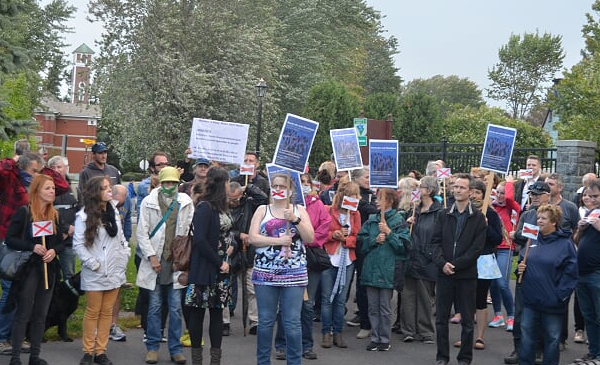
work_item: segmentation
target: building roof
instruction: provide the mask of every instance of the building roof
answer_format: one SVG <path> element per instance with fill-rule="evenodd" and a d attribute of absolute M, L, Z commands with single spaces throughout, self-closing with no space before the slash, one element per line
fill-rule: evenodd
<path fill-rule="evenodd" d="M 59 114 L 65 117 L 71 117 L 90 118 L 101 119 L 101 109 L 100 105 L 95 105 L 79 103 L 78 104 L 72 103 L 62 102 L 52 95 L 45 95 L 40 101 L 40 105 L 35 110 L 36 113 L 50 113 Z"/>
<path fill-rule="evenodd" d="M 72 52 L 73 53 L 90 54 L 94 54 L 95 52 L 88 46 L 84 43 L 82 43 L 79 47 Z"/>

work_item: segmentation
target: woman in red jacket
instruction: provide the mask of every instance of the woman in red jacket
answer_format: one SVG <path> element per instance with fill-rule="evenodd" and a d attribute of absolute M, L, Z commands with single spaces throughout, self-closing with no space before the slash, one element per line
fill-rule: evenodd
<path fill-rule="evenodd" d="M 322 302 L 321 313 L 323 340 L 322 348 L 330 348 L 334 344 L 342 349 L 348 347 L 341 335 L 344 322 L 345 302 L 354 268 L 356 241 L 356 237 L 361 228 L 360 213 L 355 209 L 348 209 L 344 203 L 347 198 L 355 199 L 357 208 L 360 197 L 358 185 L 350 181 L 345 176 L 340 182 L 337 192 L 334 197 L 330 210 L 332 220 L 330 225 L 328 238 L 324 245 L 330 257 L 333 267 L 324 271 L 321 276 L 322 294 Z"/>

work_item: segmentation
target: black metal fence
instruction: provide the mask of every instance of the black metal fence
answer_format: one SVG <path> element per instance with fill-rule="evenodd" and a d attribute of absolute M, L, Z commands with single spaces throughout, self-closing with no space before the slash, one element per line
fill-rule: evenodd
<path fill-rule="evenodd" d="M 458 172 L 469 172 L 471 168 L 480 165 L 483 144 L 475 144 L 449 143 L 445 139 L 438 143 L 399 143 L 399 175 L 406 175 L 411 170 L 417 170 L 424 173 L 428 161 L 442 159 L 446 164 L 446 166 L 451 168 L 453 173 Z M 511 161 L 510 172 L 513 174 L 526 167 L 526 160 L 528 155 L 535 155 L 541 158 L 542 162 L 542 169 L 547 173 L 555 172 L 557 159 L 556 148 L 524 148 L 520 149 L 514 148 Z"/>

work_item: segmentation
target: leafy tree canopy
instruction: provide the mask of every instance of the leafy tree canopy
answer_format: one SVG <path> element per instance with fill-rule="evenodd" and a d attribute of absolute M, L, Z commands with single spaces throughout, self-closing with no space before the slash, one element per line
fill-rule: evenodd
<path fill-rule="evenodd" d="M 476 83 L 466 78 L 461 78 L 455 75 L 447 76 L 437 75 L 427 79 L 416 79 L 407 83 L 403 90 L 404 95 L 420 93 L 426 94 L 434 98 L 439 101 L 443 108 L 448 109 L 449 106 L 457 105 L 470 106 L 476 108 L 485 104 L 482 96 L 482 92 L 479 88 Z"/>

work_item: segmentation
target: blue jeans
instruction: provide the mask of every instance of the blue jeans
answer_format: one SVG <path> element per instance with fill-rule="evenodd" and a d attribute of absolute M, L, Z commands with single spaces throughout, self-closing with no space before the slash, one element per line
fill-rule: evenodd
<path fill-rule="evenodd" d="M 257 365 L 271 365 L 270 359 L 273 335 L 273 328 L 276 321 L 278 310 L 280 310 L 285 331 L 286 343 L 286 357 L 288 365 L 301 365 L 302 345 L 301 312 L 305 287 L 280 287 L 264 285 L 254 285 L 257 303 L 259 320 L 257 330 Z"/>
<path fill-rule="evenodd" d="M 497 262 L 503 277 L 501 278 L 492 280 L 490 289 L 490 293 L 493 304 L 494 314 L 501 313 L 501 304 L 504 303 L 508 318 L 509 317 L 514 317 L 514 299 L 509 285 L 512 265 L 512 257 L 511 255 L 512 251 L 507 249 L 499 249 L 496 254 Z"/>
<path fill-rule="evenodd" d="M 560 358 L 559 346 L 563 323 L 565 314 L 546 313 L 527 307 L 523 307 L 521 318 L 521 344 L 519 352 L 519 365 L 535 365 L 535 355 L 538 347 L 540 333 L 543 337 L 544 348 L 543 357 L 543 365 L 558 365 Z"/>
<path fill-rule="evenodd" d="M 346 266 L 346 281 L 342 290 L 334 298 L 333 302 L 330 301 L 331 294 L 334 286 L 337 275 L 339 269 L 335 267 L 323 271 L 321 278 L 322 291 L 321 308 L 322 332 L 324 334 L 332 331 L 334 334 L 341 333 L 344 324 L 345 304 L 351 281 L 354 268 L 354 263 Z"/>
<path fill-rule="evenodd" d="M 316 293 L 320 283 L 321 276 L 321 272 L 309 270 L 308 273 L 308 284 L 307 288 L 308 300 L 303 301 L 301 316 L 302 340 L 302 351 L 312 350 L 314 346 L 314 340 L 312 334 L 314 319 L 314 310 Z M 277 318 L 277 326 L 275 342 L 275 349 L 285 349 L 286 346 L 285 333 L 284 327 L 281 318 L 281 312 L 279 312 Z"/>
<path fill-rule="evenodd" d="M 148 290 L 149 299 L 149 303 L 147 319 L 147 328 L 146 332 L 147 338 L 146 346 L 148 351 L 157 351 L 162 337 L 161 322 L 162 292 L 166 291 L 169 313 L 168 338 L 168 345 L 171 356 L 182 353 L 183 349 L 180 340 L 182 332 L 182 319 L 181 296 L 181 289 L 174 289 L 173 284 L 161 285 L 158 282 L 154 290 Z"/>
<path fill-rule="evenodd" d="M 65 247 L 62 253 L 60 254 L 59 258 L 62 274 L 62 279 L 65 280 L 70 279 L 74 275 L 75 271 L 75 255 L 74 250 L 70 247 Z"/>
<path fill-rule="evenodd" d="M 592 355 L 596 358 L 600 357 L 600 277 L 600 269 L 591 274 L 580 276 L 577 288 L 577 295 L 581 312 L 584 318 L 586 331 L 589 343 L 588 348 L 588 353 Z"/>
<path fill-rule="evenodd" d="M 0 299 L 0 341 L 6 341 L 10 339 L 11 335 L 11 331 L 15 314 L 16 314 L 16 308 L 8 313 L 2 313 L 4 308 L 7 304 L 10 290 L 12 282 L 7 280 L 2 279 L 0 282 L 2 289 L 2 295 Z"/>

